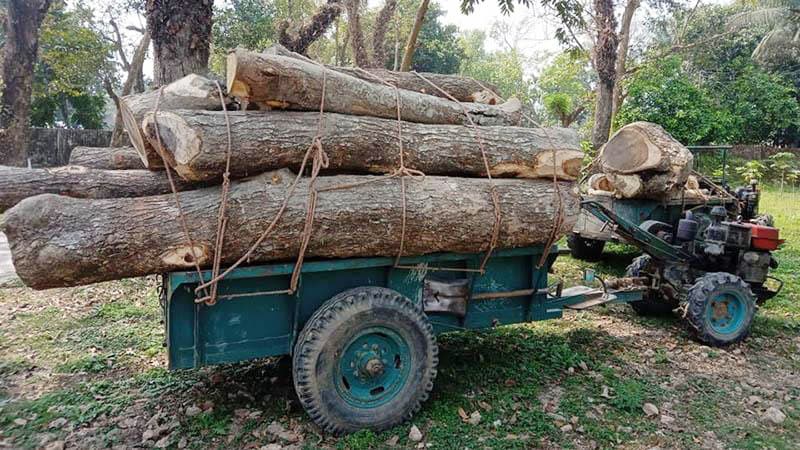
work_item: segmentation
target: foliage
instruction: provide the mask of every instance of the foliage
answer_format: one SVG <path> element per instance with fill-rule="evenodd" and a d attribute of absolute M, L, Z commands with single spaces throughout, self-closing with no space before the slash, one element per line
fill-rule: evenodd
<path fill-rule="evenodd" d="M 262 50 L 276 40 L 277 9 L 275 3 L 258 0 L 232 0 L 220 6 L 215 6 L 212 33 L 213 50 L 211 58 L 211 69 L 218 73 L 223 73 L 224 61 L 228 50 L 239 46 L 253 50 Z"/>
<path fill-rule="evenodd" d="M 779 152 L 769 157 L 770 168 L 780 177 L 780 191 L 783 192 L 785 182 L 788 181 L 793 182 L 796 180 L 797 168 L 797 158 L 795 154 L 788 152 Z"/>
<path fill-rule="evenodd" d="M 760 0 L 752 8 L 734 15 L 727 20 L 728 29 L 738 31 L 754 26 L 760 26 L 766 28 L 762 38 L 752 52 L 753 59 L 761 63 L 768 64 L 788 59 L 796 61 L 800 55 L 800 0 Z"/>
<path fill-rule="evenodd" d="M 508 98 L 514 96 L 524 103 L 530 105 L 536 97 L 533 81 L 525 74 L 525 68 L 529 63 L 526 57 L 516 50 L 489 52 L 484 49 L 485 33 L 480 31 L 471 31 L 461 36 L 461 44 L 464 50 L 464 57 L 462 61 L 460 70 L 462 74 L 494 84 L 499 88 L 501 97 Z"/>
<path fill-rule="evenodd" d="M 455 25 L 443 25 L 439 19 L 444 15 L 444 11 L 436 4 L 432 3 L 427 11 L 425 20 L 421 29 L 412 65 L 412 70 L 423 72 L 429 72 L 450 74 L 458 72 L 460 63 L 464 55 L 464 51 L 459 44 L 458 29 Z M 386 65 L 392 65 L 388 60 Z"/>
<path fill-rule="evenodd" d="M 758 160 L 750 160 L 735 169 L 737 173 L 741 176 L 746 180 L 754 180 L 761 182 L 765 175 L 767 170 L 767 166 L 762 162 Z"/>
<path fill-rule="evenodd" d="M 588 112 L 591 108 L 593 99 L 592 86 L 595 76 L 591 68 L 588 53 L 583 51 L 567 51 L 556 56 L 552 63 L 543 70 L 537 81 L 537 85 L 542 95 L 542 101 L 547 112 L 554 118 L 559 120 L 562 126 L 570 126 L 574 121 L 580 123 L 589 116 Z"/>
<path fill-rule="evenodd" d="M 636 121 L 648 121 L 660 124 L 679 141 L 685 144 L 704 144 L 714 141 L 720 125 L 728 120 L 724 115 L 717 111 L 709 93 L 695 81 L 682 71 L 680 57 L 674 56 L 642 66 L 627 86 L 628 98 L 617 115 L 617 126 Z"/>
<path fill-rule="evenodd" d="M 79 4 L 70 10 L 63 1 L 54 3 L 51 7 L 40 31 L 40 48 L 39 59 L 35 68 L 31 117 L 33 126 L 54 126 L 60 123 L 68 127 L 101 128 L 106 99 L 102 86 L 102 79 L 111 69 L 109 60 L 112 47 L 91 27 L 92 13 Z"/>

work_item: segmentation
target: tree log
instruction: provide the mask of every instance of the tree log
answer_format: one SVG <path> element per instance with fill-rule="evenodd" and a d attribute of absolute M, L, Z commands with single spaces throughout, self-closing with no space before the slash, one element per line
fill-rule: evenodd
<path fill-rule="evenodd" d="M 232 134 L 231 173 L 237 178 L 286 167 L 297 170 L 317 131 L 319 114 L 312 112 L 251 112 L 228 112 Z M 559 179 L 574 180 L 578 177 L 583 157 L 577 134 L 572 130 L 560 128 L 479 127 L 492 176 L 498 177 L 553 178 L 554 171 Z M 158 112 L 158 121 L 163 150 L 172 167 L 186 180 L 195 181 L 220 179 L 226 166 L 227 128 L 224 112 L 178 110 Z M 321 134 L 323 147 L 329 158 L 329 171 L 337 173 L 389 173 L 399 166 L 397 121 L 355 115 L 325 114 Z M 431 175 L 486 176 L 486 171 L 474 129 L 456 125 L 428 125 L 403 122 L 402 130 L 405 165 Z M 153 119 L 150 113 L 143 122 L 143 128 L 151 144 L 155 145 Z"/>
<path fill-rule="evenodd" d="M 419 74 L 429 80 L 460 102 L 469 102 L 484 103 L 492 105 L 502 103 L 502 98 L 498 95 L 499 89 L 496 85 L 486 82 L 481 82 L 469 77 L 452 74 L 443 74 L 424 72 Z M 396 71 L 378 68 L 360 68 L 326 65 L 327 68 L 373 83 L 384 84 L 379 80 L 385 80 L 402 89 L 443 98 L 449 98 L 438 90 L 432 87 L 415 73 Z M 274 44 L 264 50 L 265 53 L 289 57 L 299 58 L 313 62 L 310 58 L 290 50 L 279 44 Z"/>
<path fill-rule="evenodd" d="M 322 97 L 323 77 L 325 81 L 325 111 L 356 115 L 362 115 L 397 119 L 397 108 L 396 95 L 399 94 L 402 118 L 406 121 L 431 124 L 469 124 L 468 115 L 476 125 L 518 125 L 521 118 L 521 103 L 516 99 L 512 99 L 499 106 L 474 103 L 459 104 L 442 98 L 401 89 L 397 91 L 393 87 L 360 79 L 335 70 L 327 70 L 323 65 L 307 60 L 265 53 L 258 53 L 238 49 L 229 53 L 227 63 L 227 82 L 229 94 L 261 107 L 313 111 L 319 109 Z"/>
<path fill-rule="evenodd" d="M 95 169 L 114 170 L 145 169 L 139 154 L 134 147 L 74 147 L 70 155 L 69 164 L 79 166 Z"/>
<path fill-rule="evenodd" d="M 6 213 L 1 229 L 8 237 L 15 267 L 20 277 L 28 286 L 37 289 L 77 285 L 191 268 L 196 260 L 203 266 L 210 266 L 213 256 L 221 188 L 214 187 L 181 193 L 180 198 L 191 230 L 193 247 L 189 246 L 177 222 L 178 214 L 172 195 L 125 199 L 84 200 L 52 195 L 42 195 L 24 200 Z M 399 249 L 402 203 L 399 180 L 386 177 L 335 176 L 317 178 L 316 187 L 319 191 L 313 228 L 306 257 L 334 258 L 396 255 Z M 476 252 L 487 249 L 495 221 L 489 183 L 483 179 L 427 177 L 406 180 L 406 212 L 405 255 L 416 255 L 443 251 Z M 565 219 L 557 234 L 561 236 L 573 227 L 579 208 L 578 201 L 569 182 L 559 183 L 560 198 L 555 196 L 555 184 L 550 180 L 495 180 L 501 211 L 501 221 L 498 248 L 510 248 L 540 244 L 547 242 L 560 204 Z M 274 218 L 287 193 L 294 174 L 282 169 L 231 185 L 225 241 L 221 257 L 222 264 L 228 265 L 241 257 Z M 297 257 L 306 215 L 308 180 L 303 178 L 271 236 L 260 245 L 252 256 L 251 261 L 293 260 Z M 354 187 L 324 191 L 332 187 L 366 182 L 372 182 Z"/>
<path fill-rule="evenodd" d="M 222 106 L 216 83 L 212 80 L 196 74 L 190 74 L 164 87 L 163 92 L 159 101 L 159 89 L 140 94 L 125 96 L 120 99 L 120 112 L 122 116 L 124 126 L 134 147 L 139 154 L 145 167 L 151 169 L 163 168 L 162 158 L 143 136 L 141 129 L 141 122 L 146 114 L 153 112 L 157 99 L 159 103 L 159 110 L 186 109 L 196 109 L 221 110 Z M 226 96 L 225 101 L 229 101 Z"/>
<path fill-rule="evenodd" d="M 154 172 L 146 170 L 99 170 L 78 166 L 68 166 L 44 169 L 34 169 L 0 166 L 0 212 L 5 211 L 26 198 L 46 193 L 59 194 L 70 197 L 98 199 L 103 198 L 136 197 L 149 196 L 170 193 L 171 189 L 165 172 Z M 176 189 L 181 190 L 196 188 L 197 184 L 188 183 L 176 178 Z"/>
<path fill-rule="evenodd" d="M 684 186 L 692 169 L 693 157 L 688 149 L 669 135 L 663 128 L 656 124 L 645 122 L 635 122 L 625 126 L 616 132 L 601 149 L 599 157 L 599 166 L 617 195 L 626 198 L 663 198 Z"/>

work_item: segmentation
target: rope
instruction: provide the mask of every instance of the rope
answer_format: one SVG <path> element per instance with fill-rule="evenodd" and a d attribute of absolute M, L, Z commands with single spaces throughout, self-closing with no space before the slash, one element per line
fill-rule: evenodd
<path fill-rule="evenodd" d="M 563 225 L 564 221 L 564 208 L 557 176 L 556 165 L 556 147 L 555 142 L 547 129 L 523 111 L 520 111 L 521 116 L 538 128 L 542 130 L 552 149 L 553 165 L 553 180 L 555 196 L 557 200 L 557 214 L 550 232 L 548 239 L 545 244 L 544 250 L 535 268 L 540 269 L 546 261 L 547 256 L 558 237 L 558 232 Z M 483 84 L 478 79 L 473 80 L 483 89 L 491 93 L 504 102 L 504 98 Z M 458 101 L 426 79 L 418 72 L 414 71 L 415 74 L 444 93 L 453 101 Z M 598 158 L 595 158 L 589 165 L 587 169 L 593 166 Z M 488 173 L 488 161 L 486 164 Z M 485 154 L 484 161 L 486 161 Z"/>
<path fill-rule="evenodd" d="M 482 159 L 490 187 L 490 192 L 494 209 L 494 224 L 488 249 L 482 261 L 479 269 L 480 273 L 484 273 L 486 265 L 497 245 L 502 218 L 500 207 L 499 196 L 496 186 L 492 177 L 483 139 L 479 129 L 474 122 L 467 109 L 460 101 L 418 72 L 411 71 L 417 76 L 435 89 L 443 95 L 460 106 L 464 113 L 468 122 L 475 133 L 476 139 L 481 153 Z"/>

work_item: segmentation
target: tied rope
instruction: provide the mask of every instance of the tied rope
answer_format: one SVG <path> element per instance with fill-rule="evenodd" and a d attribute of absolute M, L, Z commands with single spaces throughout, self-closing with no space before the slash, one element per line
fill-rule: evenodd
<path fill-rule="evenodd" d="M 558 232 L 564 224 L 564 207 L 557 175 L 556 164 L 556 147 L 555 142 L 548 130 L 523 111 L 520 111 L 521 116 L 538 128 L 542 130 L 551 147 L 553 163 L 553 177 L 554 195 L 557 201 L 556 216 L 547 241 L 546 241 L 544 249 L 536 267 L 538 269 L 544 265 L 552 247 L 558 239 Z M 501 96 L 481 83 L 478 79 L 472 79 L 483 89 L 489 92 L 502 101 L 506 101 Z M 593 166 L 598 158 L 595 158 L 588 167 Z M 422 75 L 414 71 L 419 77 L 425 79 Z M 429 84 L 433 85 L 433 83 L 427 80 Z M 456 100 L 451 97 L 445 92 L 451 99 Z M 440 89 L 437 87 L 440 92 L 444 92 Z"/>
<path fill-rule="evenodd" d="M 312 231 L 314 214 L 318 192 L 314 186 L 317 176 L 321 170 L 328 167 L 329 159 L 323 148 L 321 141 L 327 81 L 327 69 L 323 66 L 323 74 L 319 115 L 316 133 L 304 156 L 297 174 L 288 188 L 282 203 L 272 220 L 259 237 L 243 255 L 223 272 L 213 276 L 211 280 L 199 285 L 195 290 L 196 293 L 201 291 L 218 282 L 242 264 L 250 259 L 254 252 L 266 238 L 270 236 L 283 216 L 304 172 L 310 159 L 312 159 L 312 167 L 309 185 L 309 194 L 307 206 L 306 219 L 302 233 L 299 255 L 292 274 L 289 289 L 265 292 L 265 294 L 293 294 L 296 290 L 299 283 L 299 275 L 302 268 L 305 253 Z"/>

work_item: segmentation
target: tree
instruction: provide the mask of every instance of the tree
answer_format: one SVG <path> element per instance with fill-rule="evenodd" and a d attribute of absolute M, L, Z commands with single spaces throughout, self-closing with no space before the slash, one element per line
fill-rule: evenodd
<path fill-rule="evenodd" d="M 542 101 L 547 111 L 560 122 L 561 126 L 568 127 L 586 117 L 590 111 L 593 98 L 591 88 L 596 79 L 592 73 L 587 52 L 576 50 L 561 52 L 542 72 L 537 81 L 537 85 L 542 94 Z"/>
<path fill-rule="evenodd" d="M 762 0 L 756 2 L 756 8 L 738 13 L 729 18 L 727 25 L 730 30 L 739 31 L 754 26 L 763 26 L 766 30 L 761 40 L 752 53 L 753 59 L 764 64 L 782 58 L 790 58 L 796 60 L 800 54 L 800 2 L 796 0 Z"/>
<path fill-rule="evenodd" d="M 779 152 L 769 157 L 771 169 L 777 172 L 780 177 L 780 192 L 782 193 L 784 189 L 784 184 L 787 178 L 791 179 L 792 177 L 786 177 L 796 170 L 797 164 L 797 158 L 795 154 L 788 152 Z"/>
<path fill-rule="evenodd" d="M 461 61 L 464 56 L 464 51 L 460 44 L 458 34 L 458 28 L 453 25 L 443 25 L 439 19 L 445 14 L 437 4 L 428 9 L 427 15 L 419 34 L 419 39 L 410 68 L 416 71 L 423 72 L 445 73 L 446 74 L 455 73 L 459 71 Z"/>
<path fill-rule="evenodd" d="M 31 116 L 33 126 L 57 126 L 91 128 L 102 128 L 106 101 L 103 80 L 114 70 L 109 60 L 113 47 L 92 27 L 93 13 L 80 5 L 68 9 L 64 0 L 55 0 L 41 26 L 39 59 L 35 67 Z"/>
<path fill-rule="evenodd" d="M 417 45 L 417 40 L 428 11 L 430 0 L 421 0 L 419 8 L 417 11 L 415 21 L 411 32 L 406 43 L 400 68 L 401 71 L 409 71 L 411 67 Z"/>
<path fill-rule="evenodd" d="M 275 25 L 279 20 L 279 13 L 275 2 L 266 2 L 262 0 L 233 0 L 214 9 L 214 19 L 212 29 L 212 36 L 213 48 L 210 65 L 215 73 L 224 74 L 224 65 L 228 50 L 241 46 L 253 50 L 259 50 L 267 47 L 278 39 Z"/>
<path fill-rule="evenodd" d="M 343 9 L 341 4 L 341 0 L 330 0 L 322 4 L 312 17 L 298 29 L 296 33 L 290 34 L 288 31 L 290 24 L 288 20 L 281 23 L 279 31 L 279 42 L 284 46 L 290 50 L 302 54 L 306 54 L 309 46 L 322 36 L 327 30 L 339 17 Z M 387 0 L 386 7 L 396 4 L 396 0 Z"/>
<path fill-rule="evenodd" d="M 592 52 L 592 63 L 598 75 L 598 80 L 594 120 L 591 138 L 591 142 L 594 149 L 599 149 L 608 139 L 612 122 L 614 92 L 617 80 L 616 73 L 618 38 L 616 31 L 616 20 L 614 16 L 613 0 L 594 0 L 595 33 L 595 42 Z"/>
<path fill-rule="evenodd" d="M 0 115 L 0 164 L 22 166 L 26 164 L 29 136 L 31 97 L 34 67 L 38 50 L 40 26 L 52 0 L 8 0 L 7 20 L 5 26 L 6 37 L 3 67 L 3 79 L 2 102 Z"/>
<path fill-rule="evenodd" d="M 155 85 L 162 86 L 192 73 L 205 73 L 208 69 L 212 23 L 212 0 L 147 0 L 146 6 L 147 24 L 153 44 L 155 61 L 154 68 Z"/>
<path fill-rule="evenodd" d="M 530 111 L 534 98 L 536 97 L 533 82 L 526 74 L 524 68 L 529 62 L 521 53 L 513 50 L 507 51 L 487 52 L 484 47 L 485 33 L 481 31 L 473 31 L 465 34 L 462 38 L 461 42 L 464 52 L 460 70 L 462 74 L 494 84 L 500 89 L 499 94 L 506 99 L 515 95 Z"/>

